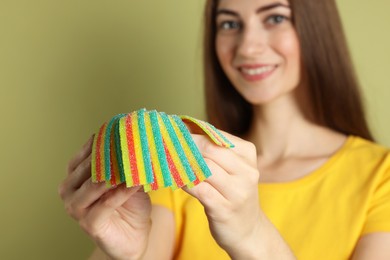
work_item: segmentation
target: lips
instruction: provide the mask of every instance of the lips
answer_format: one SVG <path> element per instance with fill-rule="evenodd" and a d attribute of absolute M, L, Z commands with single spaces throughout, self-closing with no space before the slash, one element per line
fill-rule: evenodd
<path fill-rule="evenodd" d="M 275 65 L 243 65 L 238 68 L 241 74 L 246 80 L 251 81 L 256 81 L 264 79 L 271 75 L 275 70 L 278 67 Z"/>

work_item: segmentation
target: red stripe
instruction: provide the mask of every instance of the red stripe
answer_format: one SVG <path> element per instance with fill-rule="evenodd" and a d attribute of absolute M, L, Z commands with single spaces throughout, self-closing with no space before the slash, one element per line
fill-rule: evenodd
<path fill-rule="evenodd" d="M 103 181 L 102 180 L 101 175 L 102 177 L 101 170 L 101 143 L 102 139 L 103 131 L 106 125 L 106 123 L 104 123 L 101 127 L 99 131 L 98 138 L 97 136 L 96 153 L 96 180 L 99 182 Z"/>
<path fill-rule="evenodd" d="M 199 184 L 200 182 L 196 169 L 193 169 L 195 168 L 191 165 L 190 165 L 193 171 L 196 178 L 192 183 L 195 185 Z"/>
<path fill-rule="evenodd" d="M 194 180 L 193 184 L 194 182 L 194 185 L 198 185 L 200 182 L 201 181 L 197 178 L 198 179 Z"/>
<path fill-rule="evenodd" d="M 175 166 L 170 153 L 168 149 L 164 140 L 163 139 L 164 148 L 166 155 L 167 160 L 169 168 L 171 172 L 171 174 L 176 183 L 179 188 L 184 186 L 183 182 L 177 169 Z"/>
<path fill-rule="evenodd" d="M 129 153 L 129 159 L 132 176 L 133 182 L 133 186 L 137 186 L 140 185 L 138 169 L 137 170 L 136 155 L 134 145 L 133 133 L 131 119 L 131 115 L 129 114 L 126 118 L 126 127 L 127 141 Z"/>
<path fill-rule="evenodd" d="M 156 175 L 154 168 L 155 168 L 153 163 L 152 162 L 152 167 L 154 179 L 154 181 L 151 185 L 152 190 L 157 190 L 159 188 L 158 185 Z"/>

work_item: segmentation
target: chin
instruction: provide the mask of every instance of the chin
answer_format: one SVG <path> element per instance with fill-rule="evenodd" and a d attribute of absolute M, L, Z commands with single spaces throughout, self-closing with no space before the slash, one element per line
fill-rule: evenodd
<path fill-rule="evenodd" d="M 249 103 L 253 106 L 261 106 L 269 104 L 276 100 L 278 98 L 258 98 L 256 99 L 252 98 L 250 99 L 246 99 L 248 103 Z"/>
<path fill-rule="evenodd" d="M 241 95 L 249 104 L 254 105 L 263 105 L 268 104 L 273 101 L 277 99 L 281 96 L 280 94 L 273 91 L 238 91 Z"/>
<path fill-rule="evenodd" d="M 296 89 L 295 85 L 287 86 L 283 88 L 278 88 L 278 84 L 273 84 L 272 86 L 268 85 L 258 86 L 247 86 L 243 89 L 236 89 L 246 101 L 252 105 L 259 106 L 269 104 L 277 100 L 280 100 L 286 98 L 291 98 Z"/>

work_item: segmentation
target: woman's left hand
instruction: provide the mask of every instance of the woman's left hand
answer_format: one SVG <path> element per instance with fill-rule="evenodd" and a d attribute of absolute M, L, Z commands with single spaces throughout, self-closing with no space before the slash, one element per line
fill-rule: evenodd
<path fill-rule="evenodd" d="M 190 189 L 184 188 L 185 191 L 199 200 L 204 207 L 208 219 L 211 232 L 217 243 L 231 255 L 238 255 L 244 249 L 256 244 L 256 239 L 259 235 L 259 230 L 263 214 L 260 208 L 258 194 L 259 171 L 257 165 L 257 156 L 254 144 L 224 132 L 223 133 L 236 147 L 229 149 L 220 147 L 211 142 L 206 136 L 194 134 L 192 135 L 199 149 L 212 173 L 210 177 L 203 182 Z"/>

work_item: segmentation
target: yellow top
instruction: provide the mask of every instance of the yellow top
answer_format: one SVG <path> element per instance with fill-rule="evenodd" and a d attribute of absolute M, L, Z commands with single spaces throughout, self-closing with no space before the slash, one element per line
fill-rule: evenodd
<path fill-rule="evenodd" d="M 280 232 L 299 260 L 326 259 L 349 259 L 359 238 L 365 234 L 373 232 L 390 232 L 390 150 L 356 136 L 350 136 L 342 148 L 317 170 L 302 178 L 291 182 L 283 183 L 259 183 L 259 193 L 261 207 L 266 214 Z M 195 199 L 182 190 L 178 190 L 173 192 L 169 189 L 165 189 L 150 193 L 153 203 L 167 207 L 173 211 L 176 224 L 176 236 L 175 259 L 229 259 L 228 255 L 219 247 L 211 236 L 202 205 Z"/>

